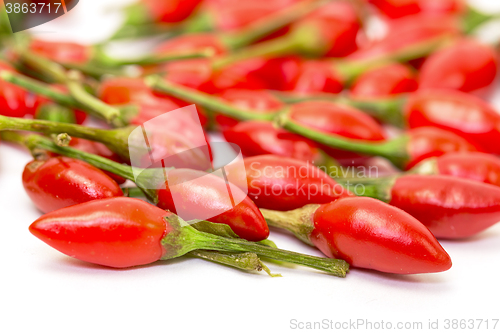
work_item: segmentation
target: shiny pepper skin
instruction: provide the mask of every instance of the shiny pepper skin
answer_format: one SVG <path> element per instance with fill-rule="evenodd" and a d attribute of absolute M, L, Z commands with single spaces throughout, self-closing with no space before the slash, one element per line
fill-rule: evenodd
<path fill-rule="evenodd" d="M 438 175 L 432 176 L 408 175 L 397 178 L 391 190 L 391 197 L 390 204 L 404 210 L 424 224 L 438 238 L 445 238 L 452 239 L 470 237 L 484 230 L 500 221 L 500 188 L 492 185 L 455 177 Z"/>
<path fill-rule="evenodd" d="M 352 3 L 348 1 L 334 1 L 313 12 L 297 23 L 292 29 L 299 29 L 304 26 L 310 25 L 315 26 L 320 37 L 321 43 L 324 50 L 323 55 L 329 57 L 344 57 L 354 52 L 357 48 L 356 38 L 360 28 L 360 24 L 356 10 Z"/>
<path fill-rule="evenodd" d="M 206 9 L 211 15 L 214 24 L 218 30 L 225 31 L 232 31 L 247 27 L 257 21 L 269 15 L 277 12 L 295 3 L 299 2 L 299 0 L 257 0 L 251 1 L 229 0 L 206 0 L 204 3 Z"/>
<path fill-rule="evenodd" d="M 214 175 L 199 171 L 187 169 L 176 169 L 168 172 L 168 180 L 163 187 L 157 190 L 158 200 L 157 206 L 163 209 L 167 209 L 177 214 L 187 221 L 194 219 L 205 219 L 212 222 L 227 224 L 240 237 L 250 241 L 258 241 L 266 239 L 269 234 L 269 229 L 265 220 L 257 207 L 247 195 L 236 186 Z M 178 209 L 180 204 L 182 208 L 182 212 Z M 228 196 L 228 186 L 231 192 Z"/>
<path fill-rule="evenodd" d="M 423 15 L 414 15 L 392 22 L 389 27 L 389 32 L 384 38 L 374 41 L 348 56 L 349 59 L 357 60 L 362 59 L 371 59 L 379 57 L 414 46 L 427 41 L 446 36 L 458 36 L 460 33 L 458 22 L 455 17 L 445 16 L 436 17 L 432 16 L 428 17 Z"/>
<path fill-rule="evenodd" d="M 486 95 L 486 92 L 491 89 L 496 77 L 498 70 L 497 54 L 494 48 L 472 39 L 462 39 L 454 44 L 429 56 L 422 66 L 419 76 L 420 89 L 448 89 L 457 90 L 470 93 L 476 93 Z"/>
<path fill-rule="evenodd" d="M 216 34 L 206 33 L 201 33 L 197 34 L 188 34 L 167 40 L 161 44 L 155 49 L 154 53 L 159 54 L 169 54 L 177 52 L 188 52 L 201 51 L 207 49 L 213 50 L 214 54 L 218 55 L 226 53 L 227 51 L 221 40 Z"/>
<path fill-rule="evenodd" d="M 271 154 L 292 158 L 313 163 L 320 163 L 323 158 L 319 149 L 315 143 L 282 129 L 275 128 L 271 122 L 259 121 L 245 121 L 223 131 L 224 138 L 229 142 L 239 146 L 244 156 L 251 156 Z"/>
<path fill-rule="evenodd" d="M 189 17 L 202 1 L 200 0 L 171 0 L 167 1 L 161 0 L 141 0 L 141 4 L 143 4 L 146 10 L 153 22 L 162 23 L 173 23 L 180 22 Z"/>
<path fill-rule="evenodd" d="M 410 128 L 414 128 L 426 126 L 432 126 L 441 128 L 457 134 L 471 143 L 480 151 L 497 154 L 500 153 L 500 145 L 498 145 L 500 138 L 500 117 L 490 105 L 479 98 L 459 91 L 443 90 L 425 90 L 412 94 L 407 103 L 404 110 L 407 121 Z"/>
<path fill-rule="evenodd" d="M 314 228 L 309 236 L 310 241 L 326 255 L 330 257 L 341 258 L 345 260 L 355 267 L 372 269 L 384 272 L 402 274 L 409 274 L 439 272 L 448 270 L 452 265 L 450 257 L 427 228 L 416 219 L 401 210 L 374 199 L 353 197 L 340 199 L 331 203 L 320 205 L 312 217 Z"/>
<path fill-rule="evenodd" d="M 33 40 L 29 47 L 31 51 L 47 58 L 55 62 L 62 63 L 84 64 L 90 61 L 92 56 L 92 48 L 88 46 L 72 42 L 55 42 L 39 40 Z"/>
<path fill-rule="evenodd" d="M 359 76 L 353 84 L 350 90 L 350 95 L 357 98 L 386 97 L 397 94 L 412 92 L 418 89 L 418 85 L 415 73 L 409 66 L 402 64 L 395 63 L 393 64 L 385 65 L 375 69 L 369 70 Z"/>
<path fill-rule="evenodd" d="M 62 208 L 93 200 L 111 197 L 122 196 L 122 191 L 116 182 L 100 170 L 82 161 L 66 157 L 51 157 L 46 160 L 35 160 L 27 164 L 24 170 L 22 177 L 23 185 L 27 193 L 38 209 L 46 213 Z"/>
<path fill-rule="evenodd" d="M 439 156 L 452 152 L 472 152 L 476 151 L 475 147 L 463 138 L 451 132 L 433 127 L 421 127 L 408 131 L 409 141 L 407 145 L 407 150 L 409 157 L 409 159 L 405 167 L 406 171 L 418 163 L 428 158 Z"/>
<path fill-rule="evenodd" d="M 346 196 L 351 196 L 351 193 L 336 182 L 324 171 L 309 163 L 299 160 L 273 155 L 261 155 L 244 159 L 246 174 L 237 174 L 244 169 L 229 165 L 226 169 L 229 177 L 242 181 L 248 189 L 248 195 L 259 208 L 283 211 L 296 209 L 312 203 L 327 203 Z M 237 186 L 245 188 L 239 183 L 233 182 Z"/>
<path fill-rule="evenodd" d="M 378 8 L 383 14 L 392 19 L 400 18 L 406 16 L 423 13 L 424 14 L 458 14 L 463 12 L 466 8 L 464 0 L 369 0 L 370 3 Z"/>
<path fill-rule="evenodd" d="M 447 175 L 474 180 L 493 185 L 500 186 L 500 158 L 494 155 L 478 152 L 471 152 L 469 153 L 450 153 L 437 158 L 437 166 L 439 174 L 443 175 Z"/>
<path fill-rule="evenodd" d="M 380 141 L 384 140 L 385 136 L 383 128 L 371 117 L 359 110 L 346 106 L 329 102 L 315 101 L 310 101 L 295 104 L 291 107 L 290 118 L 302 125 L 330 134 L 332 134 L 351 139 L 356 139 L 370 141 Z M 342 160 L 356 159 L 360 155 L 353 153 L 325 147 L 321 148 L 331 156 L 337 159 Z"/>
<path fill-rule="evenodd" d="M 344 87 L 344 81 L 341 76 L 337 73 L 332 65 L 329 61 L 315 60 L 304 60 L 299 65 L 298 73 L 289 84 L 283 90 L 289 91 L 301 94 L 316 93 L 340 93 Z"/>
<path fill-rule="evenodd" d="M 28 114 L 34 114 L 34 107 L 30 107 L 25 103 L 28 97 L 28 93 L 23 89 L 17 86 L 7 82 L 0 80 L 0 115 L 8 116 L 13 117 L 23 117 Z M 15 72 L 15 70 L 7 63 L 0 60 L 0 71 L 6 70 Z"/>
<path fill-rule="evenodd" d="M 271 113 L 275 113 L 281 110 L 284 106 L 283 102 L 276 98 L 271 92 L 264 90 L 258 90 L 256 91 L 240 89 L 230 89 L 224 91 L 218 95 L 220 98 L 230 103 L 237 108 L 243 110 L 251 110 L 261 114 Z M 215 120 L 219 128 L 223 130 L 232 127 L 239 123 L 239 120 L 222 115 L 216 115 Z"/>
<path fill-rule="evenodd" d="M 160 260 L 165 251 L 161 244 L 161 239 L 173 229 L 163 219 L 172 214 L 138 199 L 121 197 L 96 200 L 58 210 L 44 215 L 31 224 L 29 229 L 31 233 L 52 247 L 69 256 L 88 262 L 111 267 L 121 268 L 147 264 Z"/>

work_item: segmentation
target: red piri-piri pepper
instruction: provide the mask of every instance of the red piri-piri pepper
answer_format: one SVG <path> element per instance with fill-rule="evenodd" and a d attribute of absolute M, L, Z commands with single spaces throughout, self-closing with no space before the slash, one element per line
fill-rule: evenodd
<path fill-rule="evenodd" d="M 281 110 L 284 105 L 281 101 L 270 92 L 265 90 L 260 90 L 256 91 L 240 89 L 230 89 L 224 91 L 218 95 L 220 98 L 243 110 L 249 110 L 261 113 L 275 113 Z M 215 115 L 215 121 L 219 128 L 223 131 L 238 124 L 238 120 L 224 115 Z"/>
<path fill-rule="evenodd" d="M 111 267 L 122 268 L 137 266 L 178 257 L 195 250 L 200 249 L 235 252 L 252 252 L 265 257 L 310 267 L 344 277 L 348 270 L 348 264 L 343 260 L 315 257 L 278 249 L 238 239 L 224 237 L 199 231 L 176 216 L 141 200 L 132 198 L 109 198 L 69 207 L 44 215 L 30 225 L 30 232 L 52 247 L 67 255 L 85 261 Z"/>
<path fill-rule="evenodd" d="M 458 91 L 447 90 L 423 90 L 411 95 L 405 106 L 404 111 L 407 122 L 410 128 L 416 128 L 426 126 L 432 126 L 441 128 L 456 133 L 471 143 L 480 151 L 497 154 L 500 153 L 500 148 L 497 143 L 500 138 L 500 115 L 487 103 L 479 98 L 469 94 Z"/>
<path fill-rule="evenodd" d="M 26 103 L 28 97 L 28 93 L 23 89 L 17 86 L 0 79 L 0 114 L 2 115 L 16 117 L 23 117 L 28 114 L 33 114 L 34 109 L 29 107 Z M 0 72 L 3 71 L 16 72 L 10 65 L 5 62 L 0 60 Z"/>
<path fill-rule="evenodd" d="M 59 147 L 46 138 L 35 135 L 30 135 L 24 140 L 28 146 L 48 150 L 61 155 L 83 160 L 96 167 L 116 174 L 136 183 L 137 185 L 153 203 L 162 208 L 177 212 L 188 219 L 208 219 L 210 222 L 228 224 L 236 234 L 242 238 L 254 241 L 266 239 L 269 233 L 267 225 L 258 209 L 248 196 L 236 186 L 214 175 L 189 169 L 168 169 L 169 164 L 166 160 L 158 160 L 147 169 L 122 165 L 99 156 L 87 153 L 68 147 Z"/>
<path fill-rule="evenodd" d="M 127 120 L 129 124 L 139 125 L 160 115 L 187 105 L 183 102 L 164 95 L 155 95 L 141 78 L 114 77 L 103 81 L 100 86 L 97 92 L 97 96 L 106 103 L 112 105 L 134 105 L 140 110 Z M 208 121 L 207 117 L 203 110 L 198 108 L 198 115 L 201 125 L 205 126 Z"/>
<path fill-rule="evenodd" d="M 314 142 L 303 138 L 297 135 L 293 135 L 284 130 L 275 128 L 272 123 L 263 121 L 244 121 L 223 131 L 224 138 L 229 142 L 239 146 L 244 156 L 251 156 L 271 154 L 284 157 L 288 157 L 311 163 L 318 165 L 327 166 L 334 163 L 326 153 L 322 152 Z M 287 134 L 284 138 L 281 134 Z"/>
<path fill-rule="evenodd" d="M 431 0 L 369 0 L 370 3 L 378 8 L 383 14 L 392 19 L 399 18 L 416 14 L 459 14 L 465 11 L 466 8 L 464 0 L 441 0 L 437 1 Z"/>
<path fill-rule="evenodd" d="M 330 61 L 322 60 L 304 60 L 299 65 L 297 74 L 290 83 L 290 84 L 279 90 L 289 91 L 301 94 L 320 93 L 320 92 L 337 94 L 341 92 L 347 82 L 346 78 L 334 67 Z"/>
<path fill-rule="evenodd" d="M 383 129 L 374 119 L 360 111 L 351 107 L 326 101 L 306 101 L 308 102 L 299 103 L 292 105 L 288 113 L 288 117 L 294 121 L 306 127 L 315 129 L 321 132 L 351 139 L 371 141 L 377 142 L 385 140 L 385 134 Z M 344 151 L 341 151 L 325 146 L 320 147 L 329 155 L 339 160 L 349 160 L 359 158 L 359 155 Z"/>
<path fill-rule="evenodd" d="M 418 89 L 418 83 L 416 77 L 416 73 L 407 65 L 396 63 L 391 63 L 368 71 L 362 74 L 354 81 L 352 86 L 350 89 L 350 95 L 356 98 L 376 98 L 385 97 L 397 94 L 413 92 Z"/>
<path fill-rule="evenodd" d="M 89 62 L 93 55 L 93 48 L 88 45 L 79 44 L 74 42 L 56 42 L 34 39 L 29 43 L 29 50 L 34 53 L 45 57 L 55 62 L 62 63 L 68 63 L 83 64 Z"/>
<path fill-rule="evenodd" d="M 350 3 L 346 1 L 335 1 L 329 3 L 298 21 L 291 26 L 290 32 L 283 36 L 278 38 L 260 43 L 235 52 L 223 58 L 216 62 L 216 66 L 219 67 L 238 61 L 255 57 L 291 55 L 299 53 L 308 55 L 338 57 L 346 56 L 356 50 L 357 46 L 356 41 L 356 37 L 360 27 L 359 21 L 355 7 Z"/>
<path fill-rule="evenodd" d="M 34 160 L 25 166 L 22 177 L 23 185 L 26 192 L 37 208 L 43 212 L 47 213 L 62 208 L 93 200 L 111 197 L 122 196 L 122 191 L 116 182 L 100 170 L 83 161 L 66 157 L 51 157 L 45 160 Z"/>
<path fill-rule="evenodd" d="M 160 23 L 173 23 L 180 22 L 189 17 L 202 1 L 200 0 L 174 0 L 166 2 L 159 0 L 142 0 L 126 8 L 127 22 L 130 24 L 141 24 L 153 22 Z"/>
<path fill-rule="evenodd" d="M 315 118 L 308 121 L 309 113 L 304 112 L 304 118 L 298 118 L 299 122 L 292 118 L 301 113 L 294 114 L 294 110 L 306 110 L 313 111 L 311 106 L 325 104 L 303 103 L 297 109 L 297 104 L 293 105 L 288 109 L 275 115 L 271 114 L 257 114 L 249 111 L 241 110 L 210 95 L 164 81 L 151 76 L 146 82 L 155 89 L 192 102 L 218 113 L 242 120 L 274 120 L 277 125 L 290 132 L 312 140 L 326 147 L 344 150 L 365 155 L 385 157 L 398 167 L 405 169 L 410 168 L 415 164 L 428 157 L 439 156 L 447 152 L 456 151 L 477 151 L 474 147 L 464 139 L 454 133 L 436 128 L 428 127 L 421 129 L 416 129 L 397 138 L 391 140 L 375 142 L 356 139 L 349 139 L 347 133 L 356 133 L 358 127 L 347 126 L 343 127 L 335 127 L 336 117 L 331 124 L 321 123 Z M 360 130 L 363 135 L 372 133 L 372 121 L 365 124 L 365 130 Z M 325 115 L 319 115 L 324 119 L 329 119 L 330 111 Z M 343 108 L 334 104 L 329 108 Z M 355 123 L 365 123 L 361 118 Z M 322 113 L 318 109 L 315 113 Z"/>
<path fill-rule="evenodd" d="M 341 183 L 351 189 L 355 194 L 377 198 L 403 210 L 416 218 L 426 226 L 437 238 L 454 239 L 470 237 L 486 229 L 500 221 L 500 189 L 496 186 L 451 176 L 437 175 L 399 175 L 394 177 L 382 178 L 360 178 L 344 180 L 336 179 Z"/>
<path fill-rule="evenodd" d="M 288 230 L 301 240 L 316 247 L 329 257 L 343 258 L 354 267 L 370 269 L 389 273 L 404 274 L 432 273 L 446 271 L 452 266 L 450 257 L 427 228 L 416 219 L 402 210 L 374 199 L 353 197 L 339 199 L 333 202 L 320 205 L 308 205 L 302 208 L 286 212 L 262 210 L 265 217 L 270 225 Z"/>
<path fill-rule="evenodd" d="M 473 180 L 493 185 L 500 186 L 500 158 L 494 155 L 480 152 L 463 152 L 461 153 L 449 153 L 436 158 L 430 158 L 423 161 L 410 170 L 409 172 L 424 175 L 446 175 Z"/>
<path fill-rule="evenodd" d="M 405 61 L 418 59 L 426 56 L 434 51 L 445 42 L 459 35 L 460 31 L 458 22 L 455 17 L 446 16 L 430 17 L 422 15 L 415 15 L 398 20 L 390 25 L 388 34 L 380 40 L 374 41 L 347 57 L 352 60 L 371 59 L 381 59 L 397 61 Z"/>
<path fill-rule="evenodd" d="M 450 46 L 436 52 L 428 57 L 421 68 L 419 76 L 419 84 L 421 89 L 448 89 L 457 90 L 465 92 L 485 95 L 491 89 L 496 77 L 498 69 L 497 53 L 493 47 L 472 39 L 462 39 Z"/>
<path fill-rule="evenodd" d="M 328 170 L 300 160 L 273 155 L 260 155 L 244 159 L 244 169 L 233 164 L 226 167 L 226 172 L 235 185 L 248 190 L 248 195 L 259 208 L 271 209 L 281 211 L 296 209 L 312 203 L 320 204 L 330 202 L 342 197 L 351 196 L 352 194 L 335 181 L 327 174 Z"/>

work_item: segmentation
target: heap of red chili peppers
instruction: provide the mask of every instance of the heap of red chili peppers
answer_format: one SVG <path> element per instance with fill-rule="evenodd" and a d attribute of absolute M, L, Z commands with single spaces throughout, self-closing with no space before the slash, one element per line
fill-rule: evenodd
<path fill-rule="evenodd" d="M 500 113 L 487 102 L 498 72 L 498 49 L 474 39 L 471 31 L 492 17 L 468 7 L 464 0 L 366 0 L 258 0 L 247 2 L 235 0 L 139 1 L 126 9 L 126 22 L 111 39 L 159 35 L 166 39 L 144 57 L 123 60 L 109 57 L 103 44 L 92 46 L 67 41 L 48 42 L 26 34 L 19 44 L 3 25 L 0 34 L 0 144 L 14 144 L 34 155 L 20 176 L 27 194 L 43 215 L 29 227 L 32 234 L 56 249 L 77 259 L 112 267 L 129 267 L 189 255 L 249 271 L 269 271 L 260 258 L 299 264 L 344 277 L 352 266 L 397 274 L 435 273 L 451 269 L 451 258 L 437 239 L 469 238 L 500 221 Z M 279 249 L 268 239 L 270 227 L 286 229 L 300 240 L 319 249 L 327 258 L 316 257 Z M 236 152 L 225 165 L 215 165 L 220 159 L 209 137 L 218 131 Z M 386 26 L 385 35 L 374 39 L 368 35 L 370 17 L 378 17 Z M 372 156 L 385 158 L 400 170 L 381 176 Z M 401 128 L 396 136 L 393 126 Z"/>

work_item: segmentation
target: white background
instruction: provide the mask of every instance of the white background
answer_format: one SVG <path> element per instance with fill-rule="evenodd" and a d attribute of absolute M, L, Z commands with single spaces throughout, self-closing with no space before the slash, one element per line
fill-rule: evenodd
<path fill-rule="evenodd" d="M 440 331 L 444 331 L 445 320 L 489 319 L 489 332 L 500 331 L 500 322 L 493 331 L 493 319 L 500 319 L 498 300 L 500 296 L 500 224 L 470 239 L 462 241 L 443 241 L 442 244 L 454 260 L 452 269 L 444 273 L 407 276 L 384 274 L 355 268 L 343 279 L 298 267 L 292 269 L 268 264 L 273 272 L 282 274 L 283 278 L 271 278 L 264 274 L 251 274 L 196 259 L 178 259 L 131 269 L 109 269 L 72 259 L 54 250 L 30 234 L 27 226 L 41 215 L 26 196 L 21 183 L 21 174 L 25 164 L 31 160 L 29 154 L 0 143 L 0 305 L 0 332 L 193 332 L 198 331 L 243 332 L 275 332 L 296 331 L 290 321 L 309 322 L 326 320 L 336 322 L 367 320 L 375 325 L 391 322 L 394 329 L 398 322 L 422 322 L 424 329 L 418 331 L 427 331 L 429 321 L 439 320 Z M 119 25 L 121 16 L 108 10 L 120 1 L 82 0 L 70 14 L 32 30 L 42 38 L 59 39 L 72 39 L 83 42 L 90 42 L 101 39 Z M 273 230 L 270 238 L 283 248 L 316 255 L 321 253 L 286 234 Z M 500 110 L 500 87 L 497 91 L 495 106 Z M 500 1 L 484 0 L 483 5 L 499 5 Z"/>

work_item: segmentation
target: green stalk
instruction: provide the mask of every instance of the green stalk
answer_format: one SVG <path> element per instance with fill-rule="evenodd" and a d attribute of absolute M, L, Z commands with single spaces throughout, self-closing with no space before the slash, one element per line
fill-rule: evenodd
<path fill-rule="evenodd" d="M 279 274 L 272 274 L 268 267 L 264 264 L 256 254 L 251 252 L 239 253 L 222 252 L 218 251 L 202 250 L 195 250 L 188 253 L 188 255 L 210 261 L 229 266 L 242 270 L 250 272 L 254 271 L 259 272 L 263 270 L 271 277 L 275 277 L 282 276 Z"/>
<path fill-rule="evenodd" d="M 136 65 L 140 66 L 153 65 L 174 61 L 193 59 L 212 57 L 214 54 L 214 50 L 211 48 L 207 48 L 205 49 L 196 51 L 180 52 L 175 52 L 163 54 L 156 54 L 145 56 L 140 58 L 132 59 L 120 59 L 109 57 L 105 53 L 101 51 L 96 53 L 96 57 L 94 60 L 98 65 L 112 68 L 131 65 Z"/>
<path fill-rule="evenodd" d="M 154 89 L 168 94 L 180 99 L 186 100 L 201 105 L 206 108 L 217 113 L 220 113 L 239 120 L 269 120 L 273 118 L 273 114 L 260 114 L 256 112 L 242 110 L 219 98 L 205 93 L 200 92 L 197 90 L 172 83 L 165 80 L 158 76 L 150 76 L 145 79 L 147 85 Z"/>
<path fill-rule="evenodd" d="M 59 105 L 52 103 L 45 103 L 39 107 L 36 111 L 35 115 L 35 119 L 40 120 L 44 120 L 56 122 L 63 123 L 75 124 L 76 122 L 75 112 L 70 108 Z"/>
<path fill-rule="evenodd" d="M 283 113 L 277 121 L 277 125 L 291 132 L 302 136 L 329 147 L 345 150 L 367 155 L 384 157 L 390 161 L 396 166 L 403 169 L 409 159 L 407 148 L 409 137 L 406 135 L 387 141 L 381 143 L 350 139 L 343 138 L 339 136 L 327 134 L 301 125 L 289 118 L 287 114 Z"/>
<path fill-rule="evenodd" d="M 51 134 L 66 133 L 72 136 L 99 142 L 103 143 L 111 150 L 119 155 L 122 159 L 127 161 L 130 159 L 128 141 L 129 134 L 137 127 L 133 126 L 115 129 L 102 129 L 94 128 L 73 124 L 56 122 L 44 120 L 28 119 L 0 116 L 0 131 L 5 130 L 17 130 L 44 133 L 45 134 Z"/>
<path fill-rule="evenodd" d="M 68 88 L 72 91 L 73 96 L 60 92 L 47 84 L 30 78 L 17 73 L 6 71 L 0 71 L 0 78 L 3 80 L 21 87 L 38 95 L 43 96 L 59 104 L 67 107 L 84 111 L 87 113 L 106 120 L 116 127 L 124 126 L 128 124 L 128 120 L 140 110 L 134 105 L 129 105 L 119 108 L 113 107 L 99 100 L 87 92 L 76 77 L 73 77 L 68 84 Z M 78 76 L 78 74 L 72 74 L 73 76 Z"/>
<path fill-rule="evenodd" d="M 165 218 L 167 222 L 174 230 L 165 236 L 161 242 L 166 251 L 162 260 L 166 260 L 180 256 L 191 251 L 199 249 L 210 250 L 238 252 L 252 252 L 264 257 L 276 260 L 297 264 L 326 272 L 339 277 L 344 277 L 348 271 L 349 266 L 344 260 L 316 257 L 266 246 L 240 239 L 228 238 L 198 231 L 177 216 L 173 214 Z"/>
<path fill-rule="evenodd" d="M 365 99 L 355 98 L 347 96 L 335 94 L 324 93 L 308 95 L 295 95 L 276 92 L 273 94 L 283 102 L 289 104 L 293 104 L 308 101 L 328 101 L 336 103 L 348 105 L 360 110 L 368 114 L 383 123 L 392 125 L 401 128 L 406 128 L 407 125 L 403 115 L 403 108 L 407 101 L 407 96 L 398 96 L 386 98 L 373 98 Z"/>
<path fill-rule="evenodd" d="M 288 108 L 274 114 L 260 114 L 251 111 L 238 109 L 230 104 L 210 95 L 163 80 L 155 76 L 146 78 L 146 83 L 154 89 L 173 96 L 202 106 L 217 113 L 226 115 L 239 120 L 257 120 L 274 121 L 276 125 L 289 131 L 295 133 L 332 148 L 346 150 L 368 155 L 385 157 L 397 166 L 401 168 L 405 166 L 409 158 L 407 150 L 407 143 L 409 139 L 406 135 L 392 140 L 379 143 L 359 140 L 349 139 L 334 135 L 327 134 L 301 125 L 293 121 L 288 115 Z"/>
<path fill-rule="evenodd" d="M 399 176 L 387 176 L 389 177 L 371 178 L 336 178 L 335 180 L 339 183 L 344 187 L 353 193 L 359 196 L 369 197 L 373 198 L 389 203 L 392 197 L 392 188 L 395 182 Z"/>

